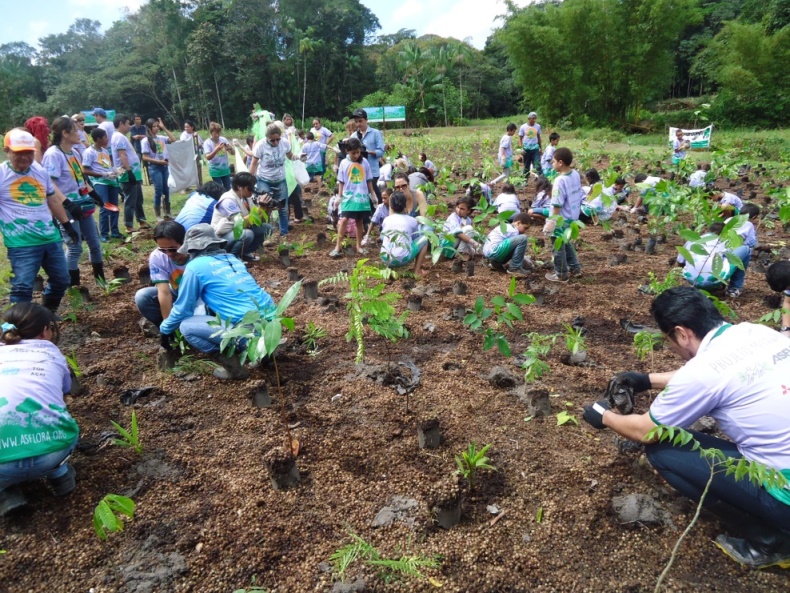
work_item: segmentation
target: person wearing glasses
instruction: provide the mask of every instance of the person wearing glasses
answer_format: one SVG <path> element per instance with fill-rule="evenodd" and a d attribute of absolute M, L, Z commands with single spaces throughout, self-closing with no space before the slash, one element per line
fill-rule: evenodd
<path fill-rule="evenodd" d="M 280 237 L 286 238 L 289 228 L 288 222 L 289 218 L 288 193 L 285 169 L 285 159 L 296 160 L 300 159 L 292 153 L 290 143 L 286 140 L 281 138 L 282 132 L 278 124 L 272 123 L 267 126 L 264 138 L 257 143 L 253 149 L 253 157 L 250 167 L 250 173 L 257 177 L 257 192 L 269 194 L 277 206 Z"/>
<path fill-rule="evenodd" d="M 81 162 L 83 153 L 90 145 L 87 134 L 84 129 L 85 127 L 85 115 L 82 113 L 78 113 L 71 116 L 76 125 L 80 139 L 80 144 L 72 146 L 72 150 Z"/>
<path fill-rule="evenodd" d="M 71 378 L 67 361 L 56 345 L 60 335 L 55 316 L 50 310 L 36 303 L 17 303 L 4 312 L 0 332 L 0 376 L 5 377 L 0 404 L 0 457 L 0 517 L 27 505 L 27 500 L 18 485 L 45 477 L 56 496 L 66 496 L 75 489 L 75 471 L 68 460 L 78 441 L 79 427 L 67 410 L 63 395 L 71 390 Z"/>
<path fill-rule="evenodd" d="M 407 199 L 407 203 L 405 213 L 413 217 L 422 216 L 426 216 L 428 207 L 427 201 L 422 191 L 418 189 L 411 190 L 408 175 L 403 172 L 398 172 L 393 175 L 393 182 L 395 191 L 403 192 Z"/>
<path fill-rule="evenodd" d="M 153 324 L 159 327 L 164 319 L 167 318 L 177 297 L 179 287 L 188 258 L 187 254 L 178 253 L 178 249 L 183 245 L 186 231 L 180 223 L 170 220 L 158 222 L 154 229 L 154 240 L 157 246 L 149 257 L 149 267 L 152 286 L 139 289 L 135 295 L 135 303 L 141 315 Z"/>

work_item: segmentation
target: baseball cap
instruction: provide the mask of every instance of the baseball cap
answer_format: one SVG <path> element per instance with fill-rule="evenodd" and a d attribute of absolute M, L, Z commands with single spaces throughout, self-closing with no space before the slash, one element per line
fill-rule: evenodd
<path fill-rule="evenodd" d="M 352 113 L 352 117 L 355 118 L 362 118 L 366 120 L 368 119 L 367 112 L 363 109 L 357 109 Z"/>
<path fill-rule="evenodd" d="M 533 111 L 528 114 L 528 119 L 533 118 L 537 118 L 537 113 Z"/>
<path fill-rule="evenodd" d="M 92 112 L 93 115 L 99 115 L 103 117 L 107 117 L 107 114 L 105 110 L 101 108 L 94 108 Z"/>
<path fill-rule="evenodd" d="M 23 129 L 15 128 L 10 131 L 5 135 L 4 142 L 4 148 L 15 152 L 34 151 L 36 147 L 34 138 L 30 133 Z"/>
<path fill-rule="evenodd" d="M 71 116 L 71 119 L 78 121 L 78 120 L 85 121 L 85 114 L 81 112 L 79 112 Z"/>

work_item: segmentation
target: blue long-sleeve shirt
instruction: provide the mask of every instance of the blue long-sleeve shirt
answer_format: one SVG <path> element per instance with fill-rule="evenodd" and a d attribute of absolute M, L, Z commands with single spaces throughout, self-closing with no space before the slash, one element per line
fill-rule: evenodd
<path fill-rule="evenodd" d="M 368 152 L 367 158 L 373 178 L 378 178 L 380 172 L 379 159 L 384 153 L 385 147 L 383 137 L 380 131 L 369 126 L 361 140 Z M 356 135 L 359 136 L 359 131 Z"/>
<path fill-rule="evenodd" d="M 272 314 L 276 307 L 272 297 L 259 286 L 241 261 L 231 254 L 216 254 L 200 256 L 188 262 L 179 286 L 178 296 L 167 319 L 162 322 L 160 330 L 163 334 L 171 334 L 180 326 L 181 322 L 192 316 L 198 300 L 202 299 L 205 304 L 225 321 L 236 323 L 241 320 L 245 313 L 257 307 L 262 313 Z"/>

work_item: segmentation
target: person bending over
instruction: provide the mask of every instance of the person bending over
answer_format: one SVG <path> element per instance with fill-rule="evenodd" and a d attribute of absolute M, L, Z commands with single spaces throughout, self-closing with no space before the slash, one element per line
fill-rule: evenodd
<path fill-rule="evenodd" d="M 65 496 L 75 489 L 75 470 L 68 460 L 78 441 L 79 427 L 67 410 L 63 395 L 71 390 L 71 378 L 67 361 L 56 345 L 59 335 L 55 315 L 43 306 L 33 303 L 17 303 L 4 312 L 4 321 L 0 327 L 0 376 L 6 377 L 0 399 L 0 473 L 0 517 L 27 504 L 27 500 L 17 485 L 41 478 L 47 479 L 56 496 Z"/>
<path fill-rule="evenodd" d="M 710 479 L 704 506 L 719 515 L 728 529 L 738 536 L 720 535 L 715 542 L 726 554 L 742 564 L 755 568 L 777 565 L 790 568 L 790 488 L 768 488 L 745 479 L 737 480 L 729 472 L 717 471 L 712 478 L 710 465 L 691 444 L 676 446 L 670 441 L 659 442 L 648 436 L 657 425 L 687 429 L 703 415 L 712 416 L 730 440 L 690 431 L 702 448 L 719 450 L 728 458 L 737 460 L 742 458 L 780 471 L 790 479 L 790 399 L 786 385 L 790 370 L 790 340 L 763 325 L 748 323 L 729 325 L 706 295 L 691 287 L 674 287 L 657 296 L 651 305 L 651 313 L 673 352 L 686 362 L 676 371 L 648 374 L 625 372 L 616 376 L 607 392 L 615 394 L 617 386 L 627 386 L 639 393 L 653 389 L 662 391 L 645 414 L 633 414 L 633 402 L 629 397 L 603 399 L 584 408 L 584 419 L 596 429 L 609 428 L 621 436 L 645 444 L 646 459 L 666 481 L 684 496 L 699 501 Z"/>
<path fill-rule="evenodd" d="M 190 256 L 180 283 L 177 298 L 168 316 L 160 326 L 160 344 L 166 350 L 172 350 L 175 330 L 179 330 L 190 346 L 204 353 L 219 354 L 222 339 L 221 330 L 215 323 L 218 314 L 224 327 L 230 328 L 239 323 L 247 312 L 257 308 L 264 317 L 271 318 L 274 314 L 276 307 L 270 295 L 259 286 L 240 260 L 224 250 L 226 241 L 217 237 L 210 224 L 197 224 L 186 233 L 183 245 L 178 250 L 179 254 Z M 248 372 L 241 364 L 238 356 L 218 356 L 220 367 L 214 370 L 213 375 L 220 380 L 247 378 Z M 214 315 L 195 315 L 195 310 L 201 300 Z"/>
<path fill-rule="evenodd" d="M 255 206 L 251 201 L 257 182 L 256 178 L 248 172 L 235 173 L 231 181 L 232 189 L 221 196 L 215 207 L 212 217 L 211 224 L 218 236 L 227 242 L 226 250 L 244 261 L 258 261 L 259 257 L 255 253 L 261 246 L 272 231 L 272 227 L 264 222 L 258 225 L 252 223 L 250 219 L 250 213 Z M 244 222 L 244 227 L 238 239 L 234 237 L 234 227 L 235 221 L 240 216 Z"/>
<path fill-rule="evenodd" d="M 149 257 L 149 266 L 151 282 L 154 286 L 141 288 L 135 295 L 135 304 L 143 317 L 158 327 L 169 315 L 177 295 L 184 269 L 189 255 L 178 253 L 178 249 L 183 245 L 186 231 L 182 225 L 175 221 L 164 221 L 157 224 L 154 230 L 154 240 L 157 246 Z"/>

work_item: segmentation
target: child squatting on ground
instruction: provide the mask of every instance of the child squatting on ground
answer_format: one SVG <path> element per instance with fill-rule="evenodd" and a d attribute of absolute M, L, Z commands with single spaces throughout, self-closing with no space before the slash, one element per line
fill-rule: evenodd
<path fill-rule="evenodd" d="M 466 196 L 457 198 L 454 212 L 448 216 L 443 227 L 444 236 L 441 242 L 443 258 L 452 259 L 458 254 L 472 256 L 480 250 L 481 246 L 475 239 L 478 233 L 473 229 L 470 215 L 474 204 L 472 198 Z M 451 234 L 454 240 L 448 239 Z"/>
<path fill-rule="evenodd" d="M 381 259 L 390 268 L 402 267 L 416 260 L 414 272 L 415 276 L 420 277 L 426 273 L 421 269 L 428 250 L 428 240 L 419 234 L 419 224 L 416 219 L 405 213 L 407 200 L 403 192 L 395 191 L 390 199 L 390 215 L 385 218 L 382 224 L 382 235 Z"/>
<path fill-rule="evenodd" d="M 515 216 L 511 223 L 504 223 L 495 226 L 487 237 L 483 247 L 483 254 L 493 269 L 504 270 L 504 265 L 508 262 L 507 272 L 512 275 L 521 276 L 527 276 L 530 268 L 534 268 L 532 261 L 525 255 L 527 244 L 527 238 L 526 234 L 531 220 L 529 214 L 521 213 Z M 504 224 L 504 233 L 501 227 Z"/>

